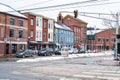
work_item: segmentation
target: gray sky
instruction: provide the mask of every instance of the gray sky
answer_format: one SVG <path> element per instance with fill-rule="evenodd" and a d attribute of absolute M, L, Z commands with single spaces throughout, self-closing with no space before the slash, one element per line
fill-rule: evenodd
<path fill-rule="evenodd" d="M 38 13 L 48 17 L 52 18 L 56 20 L 56 18 L 59 12 L 62 11 L 68 11 L 73 12 L 74 10 L 78 10 L 78 12 L 84 12 L 99 13 L 103 13 L 120 12 L 120 0 L 97 0 L 102 2 L 96 2 L 86 3 L 82 3 L 78 5 L 67 6 L 66 8 L 66 6 L 57 8 L 50 9 L 46 9 L 42 10 L 30 11 L 33 12 Z M 12 7 L 17 10 L 26 9 L 33 8 L 44 7 L 56 5 L 66 4 L 76 2 L 89 1 L 91 0 L 0 0 L 0 2 L 8 5 Z M 102 20 L 97 20 L 99 19 L 92 18 L 81 16 L 79 14 L 78 18 L 88 23 L 88 27 L 93 26 L 91 27 L 96 26 L 101 28 L 105 26 L 102 25 Z M 90 15 L 93 16 L 97 16 L 98 18 L 98 15 Z M 66 15 L 66 13 L 63 13 L 63 15 Z M 107 17 L 109 16 L 105 16 L 103 17 Z M 71 15 L 73 15 L 72 13 Z"/>

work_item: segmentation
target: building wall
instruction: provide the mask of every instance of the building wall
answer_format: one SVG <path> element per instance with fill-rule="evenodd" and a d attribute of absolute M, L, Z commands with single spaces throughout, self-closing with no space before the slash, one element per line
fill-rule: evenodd
<path fill-rule="evenodd" d="M 88 40 L 88 45 L 89 45 L 88 49 L 95 50 L 95 49 L 102 50 L 110 50 L 114 48 L 115 42 L 115 36 L 116 38 L 115 34 L 115 30 L 113 29 L 107 29 L 109 30 L 105 30 L 95 34 L 95 40 Z"/>
<path fill-rule="evenodd" d="M 24 15 L 28 17 L 28 24 L 27 22 L 28 26 L 28 37 L 30 41 L 35 41 L 36 37 L 36 16 L 33 15 L 29 13 L 24 13 Z M 30 23 L 32 23 L 31 19 L 33 19 L 33 24 Z"/>
<path fill-rule="evenodd" d="M 6 54 L 11 55 L 13 54 L 12 49 L 13 49 L 13 45 L 17 46 L 16 47 L 16 51 L 17 53 L 20 49 L 20 46 L 19 45 L 23 44 L 25 48 L 24 49 L 28 48 L 27 47 L 27 28 L 28 30 L 27 25 L 27 19 L 11 15 L 6 14 L 4 13 L 0 13 L 0 42 L 1 48 L 0 46 L 1 53 L 0 54 L 2 55 Z M 10 29 L 13 29 L 14 31 L 14 37 L 10 37 Z M 24 35 L 23 34 L 22 38 L 19 38 L 19 30 L 22 30 Z M 14 25 L 10 25 L 10 18 L 13 18 L 14 20 Z M 19 26 L 19 20 L 22 20 L 23 22 L 23 26 Z M 6 45 L 8 49 L 9 47 L 9 51 L 6 51 Z"/>
<path fill-rule="evenodd" d="M 75 45 L 80 44 L 86 44 L 86 40 L 87 36 L 86 33 L 87 27 L 87 23 L 82 21 L 79 19 L 73 17 L 69 15 L 68 15 L 64 17 L 63 22 L 64 23 L 71 28 L 74 32 L 74 43 Z"/>
<path fill-rule="evenodd" d="M 42 33 L 42 41 L 44 42 L 48 42 L 48 19 L 43 18 L 43 22 Z"/>
<path fill-rule="evenodd" d="M 49 38 L 48 36 L 48 42 L 53 42 L 54 40 L 54 20 L 50 19 L 48 21 L 48 34 Z M 49 36 L 49 34 L 50 34 L 50 35 Z"/>
<path fill-rule="evenodd" d="M 96 33 L 95 38 L 96 48 L 99 49 L 98 47 L 101 46 L 102 49 L 107 49 L 108 50 L 109 49 L 113 49 L 114 41 L 115 37 L 115 33 L 114 29 L 109 29 L 98 33 Z M 107 48 L 107 47 L 108 47 L 109 48 Z"/>
<path fill-rule="evenodd" d="M 24 15 L 28 16 L 28 26 L 29 24 L 28 29 L 28 38 L 30 35 L 30 40 L 29 38 L 30 42 L 30 48 L 35 49 L 45 48 L 47 46 L 48 47 L 49 46 L 49 42 L 53 42 L 54 36 L 53 38 L 54 32 L 54 20 L 43 16 L 39 14 L 31 13 L 24 13 Z M 33 19 L 34 23 L 35 24 L 31 25 L 31 17 Z M 32 31 L 33 29 L 33 37 L 31 37 L 31 32 L 29 31 Z M 50 37 L 51 38 L 47 38 L 49 37 L 49 32 L 51 34 Z M 50 27 L 51 27 L 49 30 L 49 24 L 50 22 Z"/>
<path fill-rule="evenodd" d="M 67 47 L 73 47 L 73 32 L 69 30 L 59 29 L 61 28 L 55 28 L 55 43 L 58 43 L 60 47 L 61 48 L 66 46 Z"/>
<path fill-rule="evenodd" d="M 42 41 L 42 32 L 43 28 L 42 30 L 43 25 L 43 21 L 41 16 L 37 16 L 36 19 L 36 41 Z"/>

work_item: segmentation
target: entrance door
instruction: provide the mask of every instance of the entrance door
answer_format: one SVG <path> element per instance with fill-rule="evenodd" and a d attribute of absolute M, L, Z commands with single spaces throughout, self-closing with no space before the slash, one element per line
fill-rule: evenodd
<path fill-rule="evenodd" d="M 9 44 L 6 44 L 6 54 L 9 54 Z"/>
<path fill-rule="evenodd" d="M 12 44 L 12 54 L 15 54 L 17 51 L 17 44 Z"/>

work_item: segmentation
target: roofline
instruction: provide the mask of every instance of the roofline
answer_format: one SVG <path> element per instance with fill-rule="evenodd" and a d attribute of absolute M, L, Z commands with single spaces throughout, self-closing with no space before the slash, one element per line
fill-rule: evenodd
<path fill-rule="evenodd" d="M 40 16 L 44 18 L 50 19 L 56 21 L 52 18 L 46 17 L 40 14 L 35 13 L 31 12 L 27 12 L 23 13 L 23 14 L 27 13 L 35 16 Z"/>
<path fill-rule="evenodd" d="M 66 18 L 68 16 L 75 20 L 79 21 L 80 22 L 84 22 L 82 23 L 88 24 L 88 23 L 80 19 L 76 18 L 75 18 L 72 16 L 68 14 L 63 18 Z"/>
<path fill-rule="evenodd" d="M 113 28 L 109 29 L 102 30 L 99 32 L 95 34 L 99 34 L 99 33 L 111 30 L 115 30 L 116 29 Z"/>
<path fill-rule="evenodd" d="M 14 15 L 6 12 L 2 12 L 0 11 L 1 14 L 11 15 L 10 16 L 19 17 L 19 18 L 22 18 L 27 20 L 28 18 L 26 16 L 25 17 L 21 17 L 21 16 Z M 24 15 L 22 14 L 22 15 Z M 21 13 L 20 13 L 21 14 Z M 25 18 L 26 17 L 26 18 Z"/>
<path fill-rule="evenodd" d="M 73 32 L 73 30 L 71 30 L 60 28 L 56 28 L 55 26 L 55 29 L 59 29 L 69 31 Z"/>

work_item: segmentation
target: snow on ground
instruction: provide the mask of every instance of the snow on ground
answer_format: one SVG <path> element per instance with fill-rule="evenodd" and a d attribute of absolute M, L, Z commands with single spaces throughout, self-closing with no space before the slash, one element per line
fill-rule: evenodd
<path fill-rule="evenodd" d="M 72 58 L 85 57 L 90 57 L 99 56 L 112 55 L 113 53 L 113 51 L 105 51 L 103 52 L 96 53 L 92 53 L 78 54 L 69 54 L 69 56 L 61 56 L 63 55 L 59 56 L 51 56 L 43 57 L 39 57 L 32 59 L 21 59 L 16 62 L 36 62 L 48 60 L 58 60 L 66 58 Z"/>

